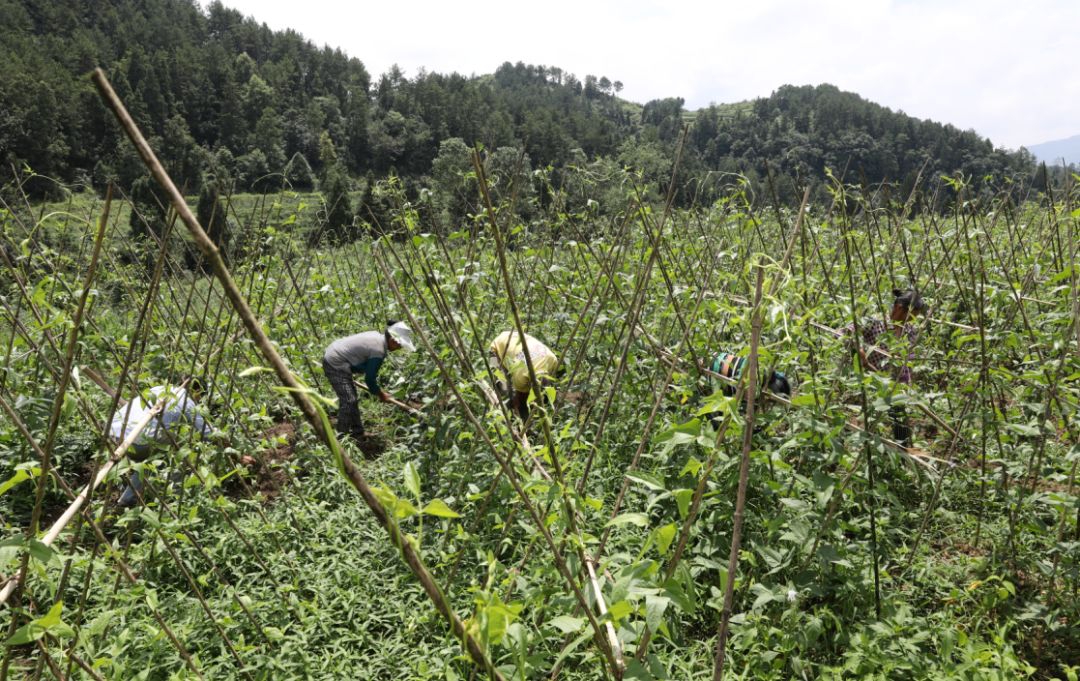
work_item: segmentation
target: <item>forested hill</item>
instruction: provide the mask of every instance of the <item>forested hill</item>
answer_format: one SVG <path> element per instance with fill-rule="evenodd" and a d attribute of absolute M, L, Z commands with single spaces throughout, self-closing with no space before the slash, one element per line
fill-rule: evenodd
<path fill-rule="evenodd" d="M 621 83 L 602 76 L 579 77 L 554 67 L 504 63 L 492 75 L 470 76 L 424 72 L 408 79 L 396 68 L 374 80 L 358 58 L 328 47 L 319 48 L 293 31 L 277 32 L 214 1 L 204 11 L 195 2 L 182 0 L 0 0 L 0 53 L 5 69 L 0 85 L 0 183 L 26 168 L 48 177 L 100 187 L 113 178 L 127 187 L 142 171 L 84 75 L 101 64 L 177 180 L 194 193 L 208 168 L 229 175 L 241 189 L 271 188 L 285 176 L 294 187 L 307 188 L 333 163 L 354 175 L 391 173 L 415 180 L 429 175 L 444 141 L 523 149 L 534 167 L 604 159 L 640 168 L 648 179 L 663 181 L 670 175 L 677 140 L 685 124 L 691 133 L 680 169 L 686 178 L 712 171 L 738 171 L 759 182 L 769 165 L 782 187 L 793 187 L 792 179 L 822 179 L 827 167 L 851 180 L 910 182 L 925 164 L 927 178 L 962 172 L 974 178 L 1000 178 L 1034 171 L 1029 153 L 1005 153 L 974 133 L 896 113 L 831 86 L 783 87 L 764 99 L 688 112 L 678 97 L 637 104 L 620 99 Z M 47 192 L 52 182 L 29 183 L 31 192 Z"/>

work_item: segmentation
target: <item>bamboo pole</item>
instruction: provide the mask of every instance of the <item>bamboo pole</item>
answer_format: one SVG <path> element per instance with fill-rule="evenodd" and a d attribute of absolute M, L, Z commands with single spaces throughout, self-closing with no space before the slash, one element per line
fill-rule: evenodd
<path fill-rule="evenodd" d="M 751 342 L 746 371 L 747 375 L 746 394 L 746 414 L 743 426 L 743 437 L 736 502 L 734 512 L 731 544 L 720 625 L 715 648 L 713 680 L 722 681 L 726 655 L 726 645 L 734 595 L 734 584 L 738 568 L 745 506 L 747 493 L 758 378 L 758 348 L 760 340 L 762 321 L 760 308 L 764 270 L 759 264 L 757 268 L 757 276 L 751 326 Z"/>

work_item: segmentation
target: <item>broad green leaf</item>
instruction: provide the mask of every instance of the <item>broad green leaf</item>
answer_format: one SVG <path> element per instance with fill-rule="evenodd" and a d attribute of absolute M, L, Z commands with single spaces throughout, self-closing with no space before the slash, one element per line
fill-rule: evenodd
<path fill-rule="evenodd" d="M 627 600 L 621 600 L 615 603 L 614 603 L 609 606 L 609 615 L 614 622 L 617 622 L 623 619 L 632 613 L 634 609 L 632 605 Z"/>
<path fill-rule="evenodd" d="M 72 628 L 62 621 L 61 617 L 63 604 L 61 600 L 52 606 L 47 614 L 40 618 L 34 620 L 16 630 L 10 638 L 6 641 L 4 645 L 19 645 L 29 643 L 40 639 L 47 633 L 59 638 L 70 638 L 74 636 Z"/>
<path fill-rule="evenodd" d="M 688 515 L 690 504 L 693 498 L 694 490 L 690 489 L 679 489 L 674 492 L 676 502 L 681 519 L 685 519 Z"/>
<path fill-rule="evenodd" d="M 487 621 L 487 639 L 494 644 L 498 644 L 503 640 L 508 627 L 517 617 L 523 605 L 516 603 L 504 604 L 497 596 L 493 596 L 493 602 L 488 604 L 484 609 Z"/>
<path fill-rule="evenodd" d="M 646 624 L 650 630 L 655 632 L 661 625 L 664 613 L 671 602 L 669 598 L 657 595 L 650 595 L 646 597 Z"/>
<path fill-rule="evenodd" d="M 586 622 L 584 618 L 573 617 L 564 615 L 549 620 L 547 624 L 554 627 L 564 634 L 569 634 L 579 631 Z"/>
<path fill-rule="evenodd" d="M 31 556 L 37 561 L 43 564 L 47 564 L 53 559 L 55 552 L 51 547 L 36 539 L 32 539 L 29 543 L 29 551 Z"/>
<path fill-rule="evenodd" d="M 667 555 L 669 549 L 677 534 L 677 528 L 675 523 L 670 523 L 657 529 L 656 534 L 657 547 L 662 556 Z"/>
<path fill-rule="evenodd" d="M 22 469 L 17 470 L 13 476 L 0 485 L 0 497 L 12 488 L 17 485 L 36 476 L 41 468 L 34 468 L 30 470 Z"/>
<path fill-rule="evenodd" d="M 629 512 L 617 516 L 611 520 L 605 525 L 609 527 L 627 524 L 632 524 L 644 528 L 648 526 L 649 520 L 646 514 L 638 512 Z"/>
<path fill-rule="evenodd" d="M 427 504 L 423 509 L 423 514 L 446 518 L 459 518 L 461 516 L 450 508 L 445 502 L 439 499 L 434 499 Z"/>
<path fill-rule="evenodd" d="M 627 473 L 625 477 L 630 480 L 641 484 L 651 489 L 661 491 L 666 491 L 662 481 L 652 474 L 642 471 L 636 471 L 632 473 Z"/>
<path fill-rule="evenodd" d="M 758 610 L 774 600 L 776 600 L 776 595 L 769 588 L 762 584 L 758 583 L 751 586 L 751 591 L 758 595 L 751 607 L 754 610 Z"/>
<path fill-rule="evenodd" d="M 816 402 L 814 395 L 811 393 L 803 393 L 793 397 L 791 400 L 792 405 L 798 407 L 806 407 L 815 406 Z"/>
<path fill-rule="evenodd" d="M 41 638 L 46 633 L 44 628 L 37 626 L 33 621 L 18 629 L 5 641 L 4 645 L 7 646 L 21 645 L 35 641 Z"/>
<path fill-rule="evenodd" d="M 679 474 L 681 476 L 688 474 L 696 477 L 704 465 L 695 457 L 690 457 Z"/>

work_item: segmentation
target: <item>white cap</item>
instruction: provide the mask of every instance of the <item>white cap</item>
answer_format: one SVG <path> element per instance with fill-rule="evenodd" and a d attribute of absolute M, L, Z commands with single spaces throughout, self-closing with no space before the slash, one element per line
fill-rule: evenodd
<path fill-rule="evenodd" d="M 401 347 L 410 352 L 415 351 L 415 346 L 413 342 L 413 331 L 403 322 L 397 322 L 388 328 L 388 332 L 392 339 L 396 341 Z"/>

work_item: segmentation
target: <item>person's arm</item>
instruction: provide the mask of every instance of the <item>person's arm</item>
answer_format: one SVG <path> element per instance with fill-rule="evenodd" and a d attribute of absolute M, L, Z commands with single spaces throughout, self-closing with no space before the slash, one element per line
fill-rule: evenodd
<path fill-rule="evenodd" d="M 911 366 L 915 359 L 915 346 L 918 335 L 917 329 L 912 324 L 905 324 L 904 329 L 904 335 L 907 346 L 904 363 L 899 372 L 897 380 L 901 383 L 907 385 L 911 385 L 913 381 L 913 374 Z"/>
<path fill-rule="evenodd" d="M 365 383 L 367 388 L 372 395 L 386 402 L 390 395 L 382 390 L 378 382 L 378 372 L 386 356 L 370 357 L 364 364 Z"/>
<path fill-rule="evenodd" d="M 197 403 L 189 396 L 185 394 L 182 406 L 182 416 L 191 423 L 193 428 L 202 436 L 207 436 L 217 431 L 209 421 L 200 414 Z"/>

